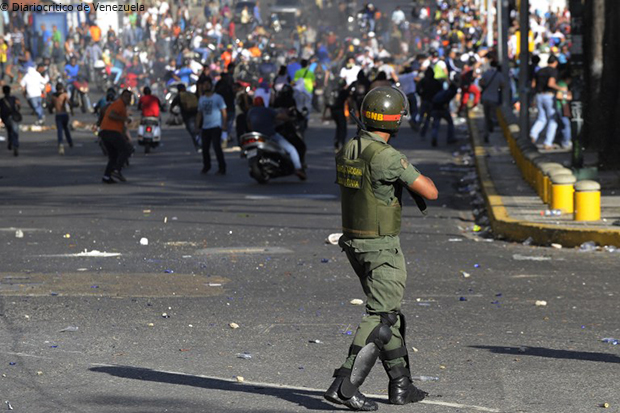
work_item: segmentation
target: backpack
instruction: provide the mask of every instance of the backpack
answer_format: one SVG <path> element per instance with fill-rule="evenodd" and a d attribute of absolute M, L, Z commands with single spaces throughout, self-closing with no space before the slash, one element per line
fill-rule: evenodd
<path fill-rule="evenodd" d="M 6 97 L 2 98 L 2 100 L 3 104 L 10 110 L 10 116 L 13 122 L 20 123 L 23 119 L 23 118 L 21 114 L 14 105 L 9 103 Z"/>
<path fill-rule="evenodd" d="M 179 97 L 179 101 L 181 109 L 184 113 L 189 115 L 193 115 L 197 113 L 198 103 L 198 99 L 195 94 L 188 92 L 181 92 Z"/>

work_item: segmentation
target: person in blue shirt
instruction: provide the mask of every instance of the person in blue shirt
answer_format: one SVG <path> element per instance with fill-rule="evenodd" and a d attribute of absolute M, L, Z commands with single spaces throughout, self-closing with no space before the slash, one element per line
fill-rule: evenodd
<path fill-rule="evenodd" d="M 70 84 L 74 81 L 77 80 L 77 75 L 78 77 L 80 67 L 78 65 L 76 57 L 71 57 L 70 62 L 66 64 L 64 69 L 66 78 L 67 79 L 67 83 Z"/>
<path fill-rule="evenodd" d="M 300 63 L 296 58 L 292 58 L 290 62 L 287 67 L 287 72 L 290 78 L 294 80 L 296 72 L 302 68 Z"/>
<path fill-rule="evenodd" d="M 80 67 L 77 63 L 76 57 L 71 57 L 70 62 L 65 65 L 64 69 L 65 77 L 66 77 L 67 91 L 70 97 L 71 102 L 73 102 L 73 98 L 74 90 L 73 82 L 76 81 L 78 76 Z"/>
<path fill-rule="evenodd" d="M 40 27 L 41 31 L 42 45 L 42 53 L 43 57 L 50 57 L 52 48 L 52 32 L 48 29 L 46 29 L 46 27 L 43 23 Z"/>
<path fill-rule="evenodd" d="M 177 80 L 183 83 L 188 87 L 191 83 L 191 75 L 194 75 L 193 71 L 189 65 L 189 61 L 185 61 L 184 66 L 177 70 L 174 75 Z"/>
<path fill-rule="evenodd" d="M 226 130 L 227 118 L 226 104 L 221 95 L 215 93 L 212 80 L 209 78 L 204 81 L 203 86 L 203 96 L 199 97 L 196 124 L 201 126 L 203 165 L 202 174 L 207 174 L 211 168 L 210 146 L 213 145 L 218 164 L 218 170 L 216 175 L 226 175 L 226 165 L 222 149 L 221 140 L 222 132 Z"/>

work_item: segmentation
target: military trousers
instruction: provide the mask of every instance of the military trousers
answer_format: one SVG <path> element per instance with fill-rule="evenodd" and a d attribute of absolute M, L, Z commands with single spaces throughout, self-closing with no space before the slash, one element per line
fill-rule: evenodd
<path fill-rule="evenodd" d="M 368 337 L 377 326 L 381 324 L 380 313 L 399 313 L 407 280 L 406 265 L 400 245 L 394 248 L 372 251 L 364 251 L 341 242 L 340 245 L 346 253 L 349 261 L 360 280 L 364 292 L 367 300 L 366 305 L 367 315 L 363 318 L 356 331 L 352 346 L 364 347 L 367 343 Z M 391 327 L 392 336 L 389 342 L 384 346 L 383 350 L 388 351 L 404 347 L 404 338 L 400 333 L 401 320 L 399 316 L 397 323 Z M 404 357 L 391 360 L 386 360 L 384 364 L 386 368 L 391 368 L 397 365 L 407 367 Z M 356 355 L 350 354 L 342 367 L 348 369 L 352 368 Z"/>

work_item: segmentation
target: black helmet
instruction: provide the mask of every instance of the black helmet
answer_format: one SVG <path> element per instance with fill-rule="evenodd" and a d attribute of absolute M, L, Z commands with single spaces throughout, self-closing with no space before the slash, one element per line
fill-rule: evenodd
<path fill-rule="evenodd" d="M 409 116 L 409 106 L 408 101 L 403 92 L 394 87 L 378 87 L 371 90 L 365 97 L 361 106 L 361 117 L 362 121 L 366 127 L 372 130 L 378 130 L 392 133 L 397 131 L 402 121 L 403 116 Z"/>

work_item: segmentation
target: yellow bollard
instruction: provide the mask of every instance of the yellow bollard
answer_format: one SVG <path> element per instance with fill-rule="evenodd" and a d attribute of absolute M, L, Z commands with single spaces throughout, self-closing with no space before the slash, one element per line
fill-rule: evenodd
<path fill-rule="evenodd" d="M 552 197 L 553 193 L 552 188 L 553 184 L 552 183 L 554 176 L 565 175 L 572 176 L 573 174 L 571 170 L 562 166 L 561 168 L 552 169 L 548 174 L 547 185 L 547 203 L 550 207 L 552 203 Z"/>
<path fill-rule="evenodd" d="M 558 163 L 548 162 L 541 165 L 541 169 L 542 177 L 540 184 L 541 200 L 546 204 L 548 204 L 550 200 L 550 188 L 551 188 L 549 176 L 551 172 L 560 169 L 564 169 L 564 167 Z"/>
<path fill-rule="evenodd" d="M 594 181 L 584 180 L 576 183 L 575 185 L 574 206 L 575 204 L 574 219 L 576 221 L 597 221 L 601 219 L 601 201 L 600 184 Z"/>
<path fill-rule="evenodd" d="M 543 167 L 551 162 L 549 160 L 546 156 L 542 156 L 534 161 L 535 169 L 535 175 L 534 180 L 535 184 L 534 188 L 539 197 L 542 199 L 543 195 L 543 189 L 542 185 L 543 181 Z"/>
<path fill-rule="evenodd" d="M 558 209 L 563 211 L 563 213 L 569 214 L 574 212 L 574 186 L 576 179 L 573 175 L 569 175 L 559 174 L 561 175 L 554 174 L 552 177 L 552 196 L 550 209 Z"/>
<path fill-rule="evenodd" d="M 538 151 L 531 150 L 531 151 L 526 152 L 525 157 L 526 158 L 525 177 L 526 181 L 530 184 L 531 187 L 535 189 L 536 181 L 536 172 L 535 161 L 542 156 Z"/>

